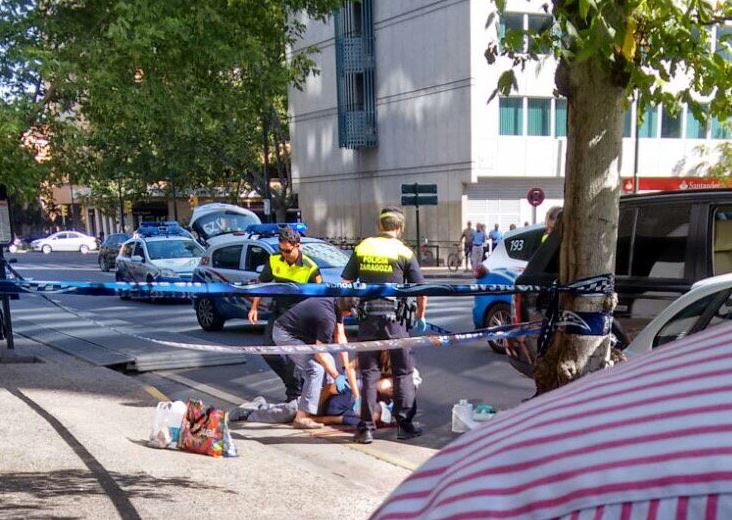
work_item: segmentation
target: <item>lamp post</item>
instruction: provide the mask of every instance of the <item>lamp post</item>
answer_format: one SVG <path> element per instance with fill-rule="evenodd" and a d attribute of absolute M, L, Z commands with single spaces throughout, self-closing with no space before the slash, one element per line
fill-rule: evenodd
<path fill-rule="evenodd" d="M 639 100 L 636 92 L 635 107 L 636 114 L 635 121 L 635 129 L 634 152 L 634 159 L 633 182 L 633 193 L 637 193 L 639 188 L 638 168 L 639 158 L 639 134 L 640 126 L 639 107 L 640 109 Z"/>

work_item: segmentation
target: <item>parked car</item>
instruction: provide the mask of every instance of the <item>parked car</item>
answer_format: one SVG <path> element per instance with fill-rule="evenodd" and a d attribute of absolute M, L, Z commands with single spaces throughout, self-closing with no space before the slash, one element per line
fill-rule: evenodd
<path fill-rule="evenodd" d="M 705 278 L 732 272 L 732 189 L 681 191 L 621 196 L 615 272 L 619 302 L 614 314 L 614 329 L 622 348 L 679 296 L 689 291 L 694 283 Z M 561 235 L 555 232 L 538 249 L 516 282 L 524 284 L 549 284 L 557 278 Z M 527 321 L 541 318 L 548 303 L 546 296 L 530 294 L 514 297 L 512 315 L 514 321 Z M 524 374 L 530 375 L 536 356 L 536 338 L 528 338 L 517 343 L 520 348 L 507 348 L 512 364 Z"/>
<path fill-rule="evenodd" d="M 30 244 L 33 250 L 42 252 L 48 254 L 54 251 L 77 251 L 83 254 L 97 250 L 97 242 L 95 238 L 76 231 L 62 231 L 53 234 L 45 238 L 35 240 Z"/>
<path fill-rule="evenodd" d="M 226 236 L 232 233 L 245 233 L 249 226 L 262 224 L 260 218 L 253 212 L 235 205 L 222 203 L 209 203 L 197 207 L 191 216 L 190 225 L 198 241 L 206 247 L 213 244 L 212 239 L 221 236 Z"/>
<path fill-rule="evenodd" d="M 732 273 L 705 279 L 694 284 L 689 292 L 681 296 L 665 309 L 644 328 L 635 338 L 625 351 L 628 355 L 632 356 L 650 351 L 677 339 L 683 338 L 714 326 L 732 321 Z"/>
<path fill-rule="evenodd" d="M 503 239 L 489 256 L 482 263 L 476 270 L 476 283 L 485 284 L 503 284 L 512 285 L 540 244 L 545 229 L 543 224 L 537 224 L 520 229 L 506 232 Z M 473 309 L 473 321 L 476 328 L 484 328 L 504 325 L 511 322 L 511 295 L 481 295 L 475 297 Z M 488 343 L 493 350 L 499 353 L 504 353 L 506 341 L 492 341 Z"/>
<path fill-rule="evenodd" d="M 126 233 L 113 233 L 106 237 L 100 246 L 98 258 L 98 263 L 102 271 L 107 272 L 114 268 L 116 263 L 116 257 L 118 256 L 121 245 L 132 237 Z"/>
<path fill-rule="evenodd" d="M 214 244 L 209 247 L 193 275 L 193 282 L 249 282 L 257 279 L 270 255 L 279 252 L 279 244 L 276 228 L 269 232 L 249 233 L 236 233 L 218 236 Z M 220 330 L 228 319 L 246 319 L 250 306 L 249 300 L 241 297 L 225 297 L 219 298 L 199 297 L 194 299 L 194 306 L 198 322 L 202 329 L 209 331 Z M 319 239 L 303 237 L 301 243 L 303 252 L 317 263 L 325 282 L 340 282 L 342 271 L 348 260 L 348 255 L 336 247 Z M 262 303 L 263 309 L 267 309 L 269 300 L 265 298 Z M 267 319 L 267 312 L 259 314 L 261 319 Z M 268 225 L 262 225 L 257 227 L 263 228 Z"/>
<path fill-rule="evenodd" d="M 170 229 L 166 235 L 142 236 L 129 240 L 123 244 L 116 259 L 116 280 L 132 282 L 182 282 L 191 281 L 193 271 L 198 265 L 205 251 L 196 241 L 184 235 L 173 234 Z"/>

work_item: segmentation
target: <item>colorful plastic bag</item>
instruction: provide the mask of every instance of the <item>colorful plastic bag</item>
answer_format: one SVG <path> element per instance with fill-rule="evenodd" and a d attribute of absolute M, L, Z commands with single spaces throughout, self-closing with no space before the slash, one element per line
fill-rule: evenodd
<path fill-rule="evenodd" d="M 227 412 L 206 405 L 200 400 L 188 400 L 187 411 L 182 423 L 178 443 L 179 449 L 195 453 L 216 457 L 236 457 L 237 453 L 229 432 Z"/>

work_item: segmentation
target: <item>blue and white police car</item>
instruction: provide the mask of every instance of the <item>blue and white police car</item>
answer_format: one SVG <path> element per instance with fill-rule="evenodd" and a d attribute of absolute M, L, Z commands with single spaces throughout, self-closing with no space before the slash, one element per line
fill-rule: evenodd
<path fill-rule="evenodd" d="M 180 227 L 177 223 L 167 222 L 163 223 L 143 223 L 134 234 L 133 238 L 123 244 L 115 261 L 116 267 L 116 280 L 130 282 L 184 282 L 191 281 L 193 272 L 198 265 L 205 251 L 191 236 L 188 232 Z"/>
<path fill-rule="evenodd" d="M 500 284 L 513 285 L 517 277 L 523 271 L 531 257 L 538 248 L 545 230 L 543 223 L 511 231 L 505 233 L 504 238 L 489 257 L 478 267 L 476 274 L 476 283 L 483 284 Z M 476 328 L 485 328 L 511 324 L 511 295 L 482 295 L 475 297 L 473 309 L 473 320 Z M 503 353 L 505 348 L 505 342 L 498 342 L 490 341 L 490 346 L 495 352 Z"/>
<path fill-rule="evenodd" d="M 307 228 L 302 224 L 262 224 L 248 226 L 247 231 L 220 234 L 213 239 L 208 238 L 209 246 L 199 265 L 193 273 L 193 282 L 252 282 L 258 278 L 270 256 L 279 251 L 278 235 L 282 226 L 291 225 L 301 233 Z M 232 319 L 246 319 L 250 306 L 250 300 L 242 297 L 195 297 L 194 307 L 199 325 L 205 330 L 213 331 L 222 329 L 226 321 Z M 336 283 L 341 280 L 341 273 L 349 258 L 344 252 L 329 243 L 314 238 L 302 237 L 301 244 L 302 251 L 318 265 L 324 281 Z M 268 300 L 263 298 L 262 310 L 268 309 Z M 266 319 L 268 313 L 262 312 L 259 318 Z"/>

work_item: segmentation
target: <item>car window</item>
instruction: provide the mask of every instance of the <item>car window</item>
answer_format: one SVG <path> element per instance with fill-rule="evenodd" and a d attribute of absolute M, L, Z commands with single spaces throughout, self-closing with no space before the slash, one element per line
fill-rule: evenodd
<path fill-rule="evenodd" d="M 161 240 L 147 242 L 148 255 L 151 260 L 179 258 L 199 258 L 203 256 L 205 252 L 198 244 L 191 240 Z"/>
<path fill-rule="evenodd" d="M 55 240 L 58 239 L 63 239 L 67 238 L 67 233 L 59 233 L 57 234 L 52 236 L 51 239 Z"/>
<path fill-rule="evenodd" d="M 716 275 L 728 273 L 732 272 L 732 206 L 724 206 L 715 209 L 713 224 L 713 273 Z"/>
<path fill-rule="evenodd" d="M 130 257 L 133 249 L 134 243 L 128 243 L 123 245 L 121 249 L 120 254 L 125 257 Z"/>
<path fill-rule="evenodd" d="M 617 246 L 616 253 L 616 260 L 615 275 L 628 275 L 629 273 L 631 246 L 635 224 L 636 208 L 622 208 L 619 213 Z"/>
<path fill-rule="evenodd" d="M 240 269 L 240 261 L 243 245 L 234 245 L 230 246 L 222 247 L 214 251 L 212 255 L 212 266 L 215 268 L 230 269 Z"/>
<path fill-rule="evenodd" d="M 732 320 L 732 293 L 731 291 L 727 298 L 724 300 L 711 318 L 709 323 L 706 327 L 711 327 L 719 324 L 727 322 Z"/>
<path fill-rule="evenodd" d="M 257 245 L 251 245 L 248 247 L 245 264 L 245 270 L 248 271 L 256 272 L 258 267 L 263 266 L 268 260 L 270 253 L 262 247 Z"/>
<path fill-rule="evenodd" d="M 348 256 L 339 249 L 327 243 L 311 242 L 302 244 L 302 251 L 315 262 L 319 268 L 344 268 L 348 261 Z"/>
<path fill-rule="evenodd" d="M 712 303 L 719 297 L 721 291 L 718 291 L 699 299 L 683 309 L 669 320 L 662 328 L 653 340 L 652 348 L 654 348 L 669 342 L 685 337 L 692 330 L 694 326 Z"/>
<path fill-rule="evenodd" d="M 541 228 L 513 235 L 509 238 L 504 239 L 505 246 L 508 256 L 513 259 L 519 260 L 528 261 L 541 244 L 541 238 L 544 232 L 544 228 Z"/>
<path fill-rule="evenodd" d="M 685 272 L 685 264 L 690 218 L 690 204 L 675 204 L 671 205 L 649 205 L 638 209 L 638 213 L 631 255 L 631 275 L 641 277 L 683 279 Z"/>
<path fill-rule="evenodd" d="M 140 242 L 136 242 L 134 248 L 133 256 L 139 256 L 143 258 L 144 259 L 145 257 L 143 248 L 141 243 Z"/>

